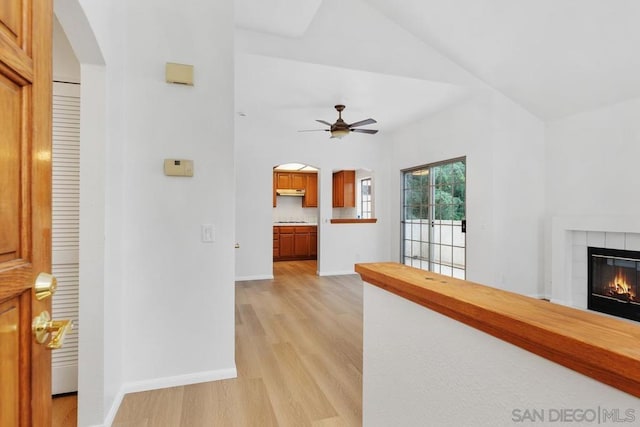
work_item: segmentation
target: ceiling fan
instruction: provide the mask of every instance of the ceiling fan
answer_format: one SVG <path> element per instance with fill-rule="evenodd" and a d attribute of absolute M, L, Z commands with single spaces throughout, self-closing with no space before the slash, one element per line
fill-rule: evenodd
<path fill-rule="evenodd" d="M 357 127 L 377 123 L 374 119 L 370 118 L 349 124 L 344 121 L 341 116 L 342 111 L 346 108 L 345 105 L 338 104 L 340 105 L 335 105 L 335 109 L 339 112 L 339 116 L 336 122 L 332 124 L 326 121 L 317 119 L 316 121 L 329 126 L 329 129 L 303 130 L 306 131 L 327 131 L 331 133 L 331 138 L 341 138 L 350 133 L 351 132 L 356 132 L 370 134 L 374 134 L 378 132 L 378 130 L 368 129 L 356 129 Z"/>

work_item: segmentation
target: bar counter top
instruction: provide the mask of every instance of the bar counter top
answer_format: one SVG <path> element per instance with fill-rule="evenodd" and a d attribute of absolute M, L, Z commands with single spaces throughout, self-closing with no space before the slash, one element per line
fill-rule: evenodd
<path fill-rule="evenodd" d="M 576 309 L 467 281 L 453 278 L 395 263 L 371 263 L 367 264 L 356 264 L 355 271 L 361 275 L 362 280 L 475 328 L 635 396 L 640 398 L 640 325 L 629 321 L 614 318 L 594 312 Z"/>

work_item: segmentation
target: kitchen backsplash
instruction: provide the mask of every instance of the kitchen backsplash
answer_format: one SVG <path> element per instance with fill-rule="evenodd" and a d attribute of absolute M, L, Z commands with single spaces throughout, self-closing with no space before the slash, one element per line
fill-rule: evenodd
<path fill-rule="evenodd" d="M 302 208 L 301 203 L 302 201 L 300 197 L 277 196 L 277 206 L 273 210 L 273 222 L 284 221 L 303 221 L 313 223 L 317 223 L 318 217 L 318 208 Z"/>

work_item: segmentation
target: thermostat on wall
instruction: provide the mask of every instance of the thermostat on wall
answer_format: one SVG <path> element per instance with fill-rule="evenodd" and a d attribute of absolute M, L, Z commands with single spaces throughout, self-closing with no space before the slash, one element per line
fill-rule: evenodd
<path fill-rule="evenodd" d="M 193 177 L 193 161 L 184 159 L 164 159 L 164 171 L 165 175 L 170 176 L 178 176 Z"/>

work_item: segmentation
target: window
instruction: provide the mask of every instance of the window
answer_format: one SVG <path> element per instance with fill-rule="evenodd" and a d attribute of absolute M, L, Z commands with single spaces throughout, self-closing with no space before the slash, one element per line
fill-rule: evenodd
<path fill-rule="evenodd" d="M 401 257 L 404 264 L 446 275 L 464 279 L 466 274 L 466 158 L 462 158 L 418 167 L 403 171 L 403 200 Z"/>
<path fill-rule="evenodd" d="M 372 205 L 371 182 L 371 178 L 367 177 L 360 180 L 360 218 L 365 219 L 372 218 Z"/>

